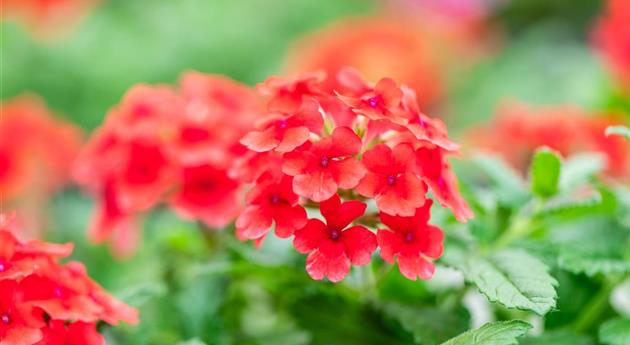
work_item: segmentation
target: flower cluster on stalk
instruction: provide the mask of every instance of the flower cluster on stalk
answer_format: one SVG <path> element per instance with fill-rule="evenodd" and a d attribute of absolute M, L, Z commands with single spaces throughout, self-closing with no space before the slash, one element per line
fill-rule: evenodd
<path fill-rule="evenodd" d="M 104 337 L 97 331 L 97 323 L 102 322 L 115 326 L 121 321 L 132 324 L 138 323 L 138 315 L 136 310 L 115 299 L 87 275 L 86 269 L 81 263 L 72 261 L 61 265 L 59 260 L 70 255 L 73 248 L 72 244 L 54 244 L 36 241 L 21 242 L 12 235 L 14 224 L 11 216 L 0 214 L 0 344 L 15 345 L 105 345 Z"/>
<path fill-rule="evenodd" d="M 307 254 L 306 270 L 313 279 L 327 278 L 334 283 L 343 280 L 348 274 L 352 265 L 364 265 L 370 262 L 373 253 L 379 248 L 381 257 L 389 263 L 397 262 L 402 274 L 409 279 L 430 279 L 435 269 L 433 261 L 441 256 L 443 235 L 439 228 L 429 225 L 431 201 L 427 196 L 429 189 L 441 206 L 450 208 L 458 220 L 466 221 L 474 215 L 458 191 L 457 182 L 446 157 L 458 152 L 458 145 L 449 140 L 445 125 L 438 119 L 431 118 L 420 111 L 414 90 L 385 77 L 375 84 L 367 83 L 356 70 L 345 68 L 335 76 L 343 91 L 329 91 L 324 87 L 325 75 L 318 73 L 307 74 L 292 78 L 271 77 L 257 87 L 266 100 L 267 115 L 258 121 L 255 129 L 244 136 L 241 141 L 251 151 L 237 161 L 233 172 L 243 181 L 251 184 L 244 210 L 235 222 L 238 239 L 255 241 L 259 245 L 272 228 L 281 239 L 293 236 L 293 243 L 297 251 Z M 306 207 L 318 209 L 323 219 L 307 217 Z M 375 207 L 366 214 L 367 207 L 373 200 Z M 377 218 L 378 222 L 367 222 L 367 218 Z"/>

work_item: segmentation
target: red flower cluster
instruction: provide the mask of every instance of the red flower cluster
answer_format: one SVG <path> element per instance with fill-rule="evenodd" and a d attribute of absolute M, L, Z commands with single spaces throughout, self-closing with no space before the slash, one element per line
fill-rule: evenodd
<path fill-rule="evenodd" d="M 465 221 L 472 217 L 472 212 L 459 194 L 456 179 L 445 157 L 457 152 L 459 146 L 449 140 L 443 123 L 420 112 L 414 91 L 386 77 L 375 84 L 366 83 L 354 69 L 344 69 L 335 77 L 342 87 L 338 93 L 327 91 L 324 74 L 308 74 L 292 79 L 272 77 L 258 87 L 267 100 L 267 116 L 258 121 L 256 130 L 250 132 L 240 141 L 252 151 L 239 159 L 232 172 L 242 180 L 254 184 L 246 199 L 247 206 L 236 222 L 237 236 L 243 240 L 253 240 L 260 244 L 275 223 L 275 234 L 283 239 L 294 235 L 294 245 L 297 251 L 307 254 L 307 271 L 312 278 L 338 282 L 347 275 L 352 265 L 366 265 L 372 254 L 380 245 L 382 257 L 389 262 L 398 261 L 402 273 L 409 279 L 430 279 L 434 268 L 431 260 L 441 256 L 442 234 L 438 228 L 427 225 L 431 202 L 426 195 L 429 188 L 442 206 L 450 208 L 458 220 Z M 379 230 L 378 236 L 367 227 L 379 222 L 379 211 L 363 214 L 372 199 L 380 212 L 380 222 L 390 229 Z M 308 219 L 304 206 L 318 208 L 325 221 Z"/>
<path fill-rule="evenodd" d="M 77 127 L 59 120 L 50 112 L 39 98 L 29 95 L 24 95 L 0 104 L 0 174 L 0 204 L 18 210 L 20 214 L 30 219 L 31 223 L 41 221 L 40 211 L 44 208 L 42 204 L 48 199 L 49 195 L 65 185 L 69 179 L 71 163 L 78 153 L 81 142 L 81 132 Z M 37 224 L 28 224 L 33 233 L 29 234 L 23 233 L 24 237 L 37 237 L 42 228 Z"/>
<path fill-rule="evenodd" d="M 526 168 L 535 149 L 541 146 L 547 146 L 566 156 L 572 153 L 588 151 L 600 151 L 608 158 L 608 174 L 617 177 L 627 177 L 630 172 L 630 146 L 623 138 L 614 136 L 605 136 L 605 129 L 609 126 L 622 123 L 613 116 L 591 116 L 579 108 L 568 106 L 545 106 L 535 107 L 516 102 L 508 102 L 499 108 L 495 121 L 484 127 L 474 129 L 469 133 L 472 145 L 498 153 L 515 167 L 522 170 Z"/>
<path fill-rule="evenodd" d="M 75 179 L 97 196 L 99 201 L 90 231 L 91 239 L 96 242 L 111 241 L 116 255 L 123 256 L 131 254 L 135 249 L 139 235 L 137 228 L 140 215 L 162 203 L 166 203 L 183 218 L 200 220 L 212 228 L 221 228 L 233 220 L 241 211 L 240 183 L 227 174 L 235 158 L 247 151 L 239 142 L 239 138 L 250 129 L 255 117 L 261 112 L 259 97 L 254 90 L 224 77 L 191 72 L 182 76 L 179 87 L 138 85 L 129 90 L 121 102 L 109 112 L 103 126 L 97 130 L 80 155 L 74 171 Z"/>
<path fill-rule="evenodd" d="M 121 321 L 135 325 L 138 321 L 137 311 L 112 297 L 87 275 L 85 267 L 80 262 L 70 262 L 64 265 L 59 264 L 57 260 L 69 256 L 72 250 L 72 244 L 61 245 L 35 241 L 23 243 L 17 240 L 10 232 L 12 224 L 8 216 L 0 214 L 0 344 L 13 345 L 53 345 L 57 344 L 90 345 L 104 344 L 104 338 L 96 331 L 96 323 L 103 321 L 111 325 L 116 325 Z"/>
<path fill-rule="evenodd" d="M 73 24 L 82 18 L 91 8 L 97 4 L 101 0 L 3 0 L 0 3 L 0 13 L 3 17 L 14 18 L 18 20 L 22 23 L 30 30 L 37 35 L 46 37 L 52 34 L 59 34 L 70 28 Z"/>
<path fill-rule="evenodd" d="M 626 0 L 608 0 L 607 10 L 597 23 L 594 32 L 594 37 L 595 43 L 602 54 L 609 67 L 622 87 L 630 90 L 630 27 L 628 24 L 630 21 L 630 3 Z"/>

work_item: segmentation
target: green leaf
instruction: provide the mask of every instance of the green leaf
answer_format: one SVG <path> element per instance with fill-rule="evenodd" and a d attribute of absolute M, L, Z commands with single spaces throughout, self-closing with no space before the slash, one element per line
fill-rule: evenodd
<path fill-rule="evenodd" d="M 548 148 L 541 148 L 536 151 L 530 168 L 531 188 L 533 193 L 538 196 L 543 198 L 547 198 L 555 195 L 558 191 L 560 176 L 562 165 L 561 160 L 557 153 Z"/>
<path fill-rule="evenodd" d="M 467 281 L 474 283 L 479 289 L 490 301 L 499 303 L 509 308 L 515 308 L 525 310 L 530 310 L 542 316 L 555 307 L 557 295 L 555 288 L 557 282 L 548 272 L 548 267 L 538 259 L 529 254 L 523 250 L 512 250 L 503 251 L 493 254 L 489 257 L 458 255 L 451 255 L 448 262 L 463 272 Z"/>
<path fill-rule="evenodd" d="M 583 219 L 560 226 L 556 226 L 553 230 L 551 241 L 558 249 L 558 265 L 562 268 L 577 274 L 584 274 L 591 276 L 598 274 L 622 274 L 630 271 L 630 261 L 626 257 L 630 239 L 627 231 L 614 223 L 605 219 Z"/>
<path fill-rule="evenodd" d="M 599 332 L 599 338 L 602 343 L 608 345 L 626 345 L 630 344 L 630 318 L 617 318 L 606 322 L 600 327 Z"/>
<path fill-rule="evenodd" d="M 510 320 L 512 321 L 495 322 L 486 324 L 479 329 L 468 331 L 442 344 L 443 345 L 517 345 L 518 343 L 517 339 L 526 333 L 532 326 L 525 322 L 518 320 Z"/>
<path fill-rule="evenodd" d="M 574 188 L 589 182 L 590 179 L 605 169 L 606 165 L 606 159 L 601 153 L 593 152 L 575 154 L 563 163 L 560 178 L 560 189 L 564 191 L 568 191 Z"/>
<path fill-rule="evenodd" d="M 473 162 L 490 180 L 493 185 L 493 190 L 496 195 L 498 200 L 508 205 L 519 205 L 528 199 L 528 193 L 523 180 L 516 171 L 499 158 L 487 155 L 479 155 L 473 158 Z"/>
<path fill-rule="evenodd" d="M 588 337 L 581 335 L 576 334 L 568 331 L 557 331 L 553 332 L 545 333 L 535 337 L 528 337 L 524 338 L 520 341 L 520 345 L 593 345 L 593 341 Z"/>
<path fill-rule="evenodd" d="M 414 340 L 417 344 L 430 345 L 438 344 L 463 332 L 468 328 L 469 318 L 466 313 L 462 313 L 446 311 L 434 307 L 412 306 L 395 303 L 387 303 L 380 306 L 385 315 L 400 322 L 401 326 L 407 331 L 413 335 Z"/>
<path fill-rule="evenodd" d="M 620 135 L 628 139 L 630 139 L 630 128 L 623 126 L 611 126 L 606 129 L 606 132 L 605 132 L 607 136 L 614 135 Z"/>

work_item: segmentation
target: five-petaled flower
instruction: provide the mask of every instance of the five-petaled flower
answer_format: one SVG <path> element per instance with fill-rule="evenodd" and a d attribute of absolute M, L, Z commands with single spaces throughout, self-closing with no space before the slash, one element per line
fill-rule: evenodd
<path fill-rule="evenodd" d="M 408 217 L 392 216 L 385 213 L 380 214 L 381 222 L 390 229 L 379 229 L 377 236 L 381 257 L 386 261 L 393 264 L 396 260 L 401 274 L 412 281 L 418 278 L 426 280 L 431 278 L 435 270 L 432 260 L 441 257 L 443 249 L 443 232 L 438 228 L 427 223 L 430 217 L 429 211 L 432 204 L 432 200 L 427 200 L 424 206 L 417 209 L 415 215 Z"/>
<path fill-rule="evenodd" d="M 384 144 L 379 144 L 364 154 L 362 161 L 368 171 L 355 190 L 365 197 L 374 198 L 380 211 L 391 215 L 412 216 L 417 208 L 423 205 L 425 201 L 426 186 L 418 176 L 414 173 L 412 163 L 415 157 L 413 148 L 407 144 L 399 144 L 392 149 Z"/>
<path fill-rule="evenodd" d="M 365 168 L 354 156 L 358 154 L 362 145 L 361 140 L 349 127 L 337 127 L 331 136 L 314 143 L 308 142 L 291 152 L 285 154 L 282 169 L 284 173 L 294 177 L 293 182 L 293 188 L 296 194 L 306 197 L 314 201 L 319 202 L 328 199 L 336 193 L 338 188 L 348 189 L 356 187 L 360 180 L 366 173 Z"/>
<path fill-rule="evenodd" d="M 320 280 L 326 277 L 333 282 L 340 282 L 349 273 L 351 265 L 365 265 L 370 261 L 372 253 L 376 250 L 377 246 L 376 236 L 368 229 L 359 225 L 348 227 L 354 220 L 364 214 L 367 205 L 358 201 L 342 202 L 336 194 L 329 199 L 321 203 L 321 212 L 327 223 L 325 223 L 318 219 L 309 219 L 305 227 L 295 232 L 295 237 L 293 243 L 298 252 L 308 254 L 306 266 L 307 273 L 314 279 Z"/>

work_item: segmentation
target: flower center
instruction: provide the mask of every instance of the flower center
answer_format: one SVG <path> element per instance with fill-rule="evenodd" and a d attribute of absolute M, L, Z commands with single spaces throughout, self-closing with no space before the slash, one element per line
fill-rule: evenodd
<path fill-rule="evenodd" d="M 330 229 L 330 236 L 331 240 L 335 241 L 338 240 L 341 234 L 341 232 L 337 229 Z"/>
<path fill-rule="evenodd" d="M 373 108 L 374 108 L 378 107 L 379 103 L 379 101 L 378 97 L 374 96 L 376 97 L 372 97 L 367 100 L 369 106 Z"/>
<path fill-rule="evenodd" d="M 279 195 L 275 194 L 274 194 L 270 196 L 270 200 L 269 198 L 271 204 L 275 205 L 279 203 L 281 199 L 280 199 Z"/>
<path fill-rule="evenodd" d="M 2 272 L 6 270 L 7 269 L 7 265 L 3 262 L 0 262 L 0 272 Z"/>
<path fill-rule="evenodd" d="M 64 296 L 62 289 L 60 287 L 56 287 L 53 291 L 54 296 L 58 298 L 63 298 L 63 294 Z"/>
<path fill-rule="evenodd" d="M 387 178 L 387 184 L 391 186 L 395 185 L 397 180 L 397 177 L 393 175 L 388 175 Z"/>
<path fill-rule="evenodd" d="M 414 239 L 414 234 L 411 232 L 409 232 L 405 234 L 404 241 L 407 243 L 411 243 Z"/>
<path fill-rule="evenodd" d="M 7 314 L 5 313 L 0 316 L 0 320 L 4 325 L 8 325 L 12 322 L 11 317 Z"/>
<path fill-rule="evenodd" d="M 322 156 L 320 160 L 320 166 L 324 168 L 327 168 L 329 165 L 329 161 L 330 161 L 328 157 L 326 156 Z"/>
<path fill-rule="evenodd" d="M 283 120 L 279 120 L 278 125 L 279 128 L 282 129 L 286 129 L 288 125 L 288 124 L 286 119 L 281 119 Z"/>

